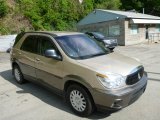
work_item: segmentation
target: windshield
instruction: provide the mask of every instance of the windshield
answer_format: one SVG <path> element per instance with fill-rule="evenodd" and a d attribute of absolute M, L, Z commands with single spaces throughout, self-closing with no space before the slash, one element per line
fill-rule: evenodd
<path fill-rule="evenodd" d="M 93 33 L 96 38 L 99 38 L 102 39 L 106 37 L 102 34 L 97 32 L 93 32 Z"/>
<path fill-rule="evenodd" d="M 58 43 L 67 55 L 71 57 L 71 58 L 78 59 L 85 59 L 97 56 L 102 55 L 109 53 L 109 50 L 106 48 L 102 46 L 95 40 L 94 40 L 83 34 L 78 34 L 76 35 L 59 36 L 54 38 L 56 39 Z"/>

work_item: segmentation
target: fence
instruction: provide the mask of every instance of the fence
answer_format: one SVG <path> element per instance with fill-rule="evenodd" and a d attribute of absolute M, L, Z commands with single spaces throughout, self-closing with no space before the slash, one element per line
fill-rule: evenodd
<path fill-rule="evenodd" d="M 154 33 L 149 33 L 149 37 L 148 42 L 155 42 L 160 40 L 160 32 L 156 32 Z"/>

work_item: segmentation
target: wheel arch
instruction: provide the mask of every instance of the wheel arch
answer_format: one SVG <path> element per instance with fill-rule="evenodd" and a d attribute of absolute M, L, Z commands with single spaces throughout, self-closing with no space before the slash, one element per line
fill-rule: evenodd
<path fill-rule="evenodd" d="M 17 59 L 13 58 L 11 61 L 12 73 L 13 75 L 13 68 L 16 64 L 18 66 L 20 70 L 21 70 L 21 67 L 19 61 Z M 23 71 L 21 71 L 21 72 L 22 72 Z"/>
<path fill-rule="evenodd" d="M 92 94 L 92 87 L 87 83 L 86 83 L 84 79 L 78 76 L 76 76 L 70 75 L 72 76 L 68 76 L 66 79 L 68 78 L 69 79 L 65 81 L 63 90 L 65 95 L 66 95 L 67 90 L 69 86 L 74 84 L 78 85 L 84 89 L 85 89 L 88 94 L 90 97 L 92 101 L 93 105 L 95 105 L 95 104 Z"/>
<path fill-rule="evenodd" d="M 12 75 L 13 73 L 13 69 L 15 65 L 19 66 L 17 62 L 16 61 L 12 61 L 11 68 L 12 66 Z"/>
<path fill-rule="evenodd" d="M 15 62 L 12 62 L 12 68 L 16 65 L 18 65 L 19 66 L 17 62 L 13 61 Z"/>

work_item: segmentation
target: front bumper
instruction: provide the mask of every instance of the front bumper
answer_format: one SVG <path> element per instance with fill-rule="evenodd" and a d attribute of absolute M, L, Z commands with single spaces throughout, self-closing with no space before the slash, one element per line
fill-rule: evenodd
<path fill-rule="evenodd" d="M 105 42 L 105 47 L 110 48 L 115 48 L 117 45 L 117 43 L 106 44 Z"/>
<path fill-rule="evenodd" d="M 93 95 L 92 95 L 97 108 L 104 109 L 109 109 L 116 110 L 121 109 L 131 104 L 137 100 L 144 92 L 146 88 L 147 84 L 147 74 L 144 74 L 140 81 L 133 85 L 129 85 L 122 89 L 109 91 L 95 90 L 94 89 Z"/>

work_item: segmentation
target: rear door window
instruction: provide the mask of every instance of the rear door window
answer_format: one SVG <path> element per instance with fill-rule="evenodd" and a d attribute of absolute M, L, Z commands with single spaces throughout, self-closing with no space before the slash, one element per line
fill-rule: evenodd
<path fill-rule="evenodd" d="M 38 49 L 36 36 L 32 35 L 30 36 L 29 36 L 25 39 L 23 43 L 22 42 L 21 50 L 28 52 L 35 53 L 37 53 L 37 47 Z"/>

